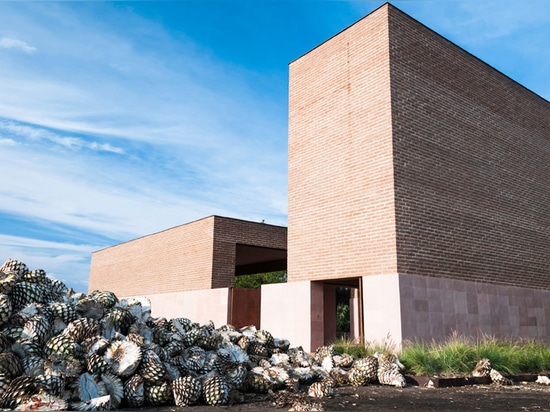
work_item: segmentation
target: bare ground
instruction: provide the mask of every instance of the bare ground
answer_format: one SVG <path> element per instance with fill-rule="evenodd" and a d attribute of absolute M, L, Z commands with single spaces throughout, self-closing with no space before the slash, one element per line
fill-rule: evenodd
<path fill-rule="evenodd" d="M 427 388 L 416 386 L 408 386 L 402 389 L 385 386 L 373 385 L 362 387 L 353 387 L 349 386 L 334 388 L 334 397 L 318 399 L 308 397 L 304 394 L 299 395 L 281 392 L 271 395 L 251 395 L 245 399 L 245 403 L 216 407 L 204 405 L 181 408 L 175 407 L 145 408 L 141 411 L 174 411 L 183 410 L 193 412 L 232 411 L 282 411 L 291 410 L 294 404 L 295 410 L 354 411 L 435 411 L 439 412 L 464 411 L 550 411 L 550 387 L 531 383 L 518 383 L 512 386 L 477 385 L 443 388 Z M 301 407 L 313 407 L 317 409 L 298 409 Z"/>

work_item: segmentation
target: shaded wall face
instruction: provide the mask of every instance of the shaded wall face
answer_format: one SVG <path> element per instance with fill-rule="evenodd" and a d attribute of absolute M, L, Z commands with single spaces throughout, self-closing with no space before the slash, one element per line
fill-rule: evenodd
<path fill-rule="evenodd" d="M 398 11 L 391 8 L 390 18 L 392 117 L 395 172 L 395 205 L 396 209 L 398 273 L 450 277 L 550 289 L 548 266 L 550 260 L 550 167 L 550 104 Z"/>
<path fill-rule="evenodd" d="M 479 282 L 411 275 L 399 275 L 399 288 L 401 299 L 402 339 L 416 340 L 417 339 L 442 341 L 456 331 L 459 335 L 480 338 L 487 336 L 506 339 L 531 338 L 549 340 L 550 336 L 550 291 L 504 285 L 496 285 Z"/>
<path fill-rule="evenodd" d="M 187 290 L 209 289 L 211 286 L 214 218 L 207 218 L 184 225 L 95 252 L 92 255 L 89 284 L 89 292 L 97 289 L 104 290 L 109 290 L 120 296 L 128 296 L 164 293 Z"/>
<path fill-rule="evenodd" d="M 393 191 L 393 177 L 387 22 L 387 8 L 383 7 L 290 64 L 289 107 L 289 144 L 288 281 L 327 279 L 396 272 Z"/>

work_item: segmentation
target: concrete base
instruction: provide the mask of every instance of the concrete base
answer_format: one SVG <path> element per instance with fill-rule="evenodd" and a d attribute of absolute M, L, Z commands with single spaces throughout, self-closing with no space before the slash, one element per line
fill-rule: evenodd
<path fill-rule="evenodd" d="M 400 346 L 402 339 L 402 326 L 401 311 L 400 282 L 399 275 L 387 275 L 367 276 L 362 278 L 363 310 L 363 318 L 364 326 L 363 330 L 365 342 Z"/>
<path fill-rule="evenodd" d="M 229 288 L 220 288 L 216 289 L 159 294 L 154 294 L 146 296 L 150 301 L 152 310 L 151 315 L 154 317 L 164 317 L 168 319 L 180 317 L 184 317 L 201 324 L 206 323 L 212 319 L 216 327 L 218 327 L 228 323 L 229 309 Z"/>
<path fill-rule="evenodd" d="M 323 323 L 323 285 L 315 282 L 305 281 L 262 285 L 261 318 L 261 326 L 272 333 L 274 337 L 288 339 L 293 347 L 302 346 L 305 351 L 311 351 L 322 345 L 324 336 Z"/>
<path fill-rule="evenodd" d="M 363 277 L 364 332 L 365 342 L 393 342 L 399 347 L 404 340 L 442 341 L 454 333 L 476 339 L 489 336 L 504 339 L 538 339 L 550 342 L 550 291 L 459 280 L 412 275 L 393 274 L 387 275 Z"/>
<path fill-rule="evenodd" d="M 442 341 L 454 333 L 473 338 L 488 336 L 505 339 L 538 339 L 550 342 L 550 291 L 414 275 L 392 274 L 362 277 L 363 334 L 365 342 L 389 345 L 399 349 L 404 340 Z M 288 339 L 292 346 L 301 346 L 308 352 L 334 340 L 335 322 L 335 287 L 321 282 L 302 281 L 276 284 L 262 285 L 260 327 L 272 333 L 274 337 Z M 153 316 L 169 318 L 185 317 L 202 324 L 212 320 L 217 327 L 230 322 L 231 308 L 229 287 L 216 289 L 149 295 Z M 352 337 L 360 332 L 359 317 L 359 298 L 355 293 L 350 301 L 352 316 Z"/>

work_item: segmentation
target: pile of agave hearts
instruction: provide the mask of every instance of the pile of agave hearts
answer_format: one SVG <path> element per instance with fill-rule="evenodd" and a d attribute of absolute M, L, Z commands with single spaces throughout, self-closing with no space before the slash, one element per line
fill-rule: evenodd
<path fill-rule="evenodd" d="M 353 361 L 350 355 L 339 355 L 330 347 L 320 347 L 312 357 L 300 348 L 291 348 L 288 341 L 275 338 L 267 331 L 249 327 L 237 330 L 229 324 L 217 328 L 211 323 L 200 325 L 186 318 L 168 319 L 151 317 L 149 301 L 144 298 L 118 299 L 112 292 L 96 291 L 88 295 L 69 291 L 62 282 L 50 279 L 43 270 L 30 270 L 20 261 L 9 259 L 0 268 L 0 408 L 24 410 L 104 410 L 132 407 L 169 405 L 184 406 L 200 403 L 219 405 L 243 401 L 246 393 L 264 393 L 282 390 L 304 393 L 315 397 L 330 396 L 335 385 L 344 384 L 363 385 L 378 379 L 382 383 L 403 386 L 405 381 L 398 369 L 399 362 L 390 356 L 384 361 L 371 356 Z"/>

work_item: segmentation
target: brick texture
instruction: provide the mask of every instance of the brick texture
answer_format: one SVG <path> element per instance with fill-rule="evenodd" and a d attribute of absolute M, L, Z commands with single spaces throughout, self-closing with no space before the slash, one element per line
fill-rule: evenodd
<path fill-rule="evenodd" d="M 390 5 L 386 4 L 326 42 L 290 64 L 289 117 L 289 200 L 288 277 L 290 281 L 310 279 L 316 280 L 395 273 L 457 279 L 550 289 L 548 266 L 550 259 L 550 107 L 548 102 Z"/>
<path fill-rule="evenodd" d="M 239 244 L 286 250 L 287 246 L 287 229 L 283 227 L 258 223 L 247 221 L 234 219 L 222 218 L 216 216 L 214 230 L 214 261 L 212 281 L 211 287 L 215 288 L 220 287 L 230 287 L 234 285 L 236 250 L 235 245 Z"/>
<path fill-rule="evenodd" d="M 380 8 L 344 31 L 290 64 L 289 97 L 289 141 L 288 280 L 293 281 L 342 278 L 396 272 L 395 223 L 393 188 L 393 163 L 389 53 L 387 8 Z"/>
<path fill-rule="evenodd" d="M 211 216 L 203 219 L 169 229 L 92 253 L 89 286 L 89 291 L 105 289 L 115 292 L 118 296 L 130 296 L 229 287 L 234 286 L 236 243 L 242 244 L 286 250 L 286 228 L 282 227 L 216 216 Z"/>
<path fill-rule="evenodd" d="M 397 263 L 399 273 L 434 276 L 549 289 L 550 233 L 550 103 L 398 10 L 390 6 L 389 23 L 394 169 Z"/>
<path fill-rule="evenodd" d="M 126 296 L 163 293 L 178 291 L 209 289 L 211 284 L 214 223 L 214 217 L 209 217 L 187 224 L 179 226 L 104 249 L 92 253 L 89 283 L 89 292 L 97 289 L 104 290 L 109 290 L 120 296 Z"/>

